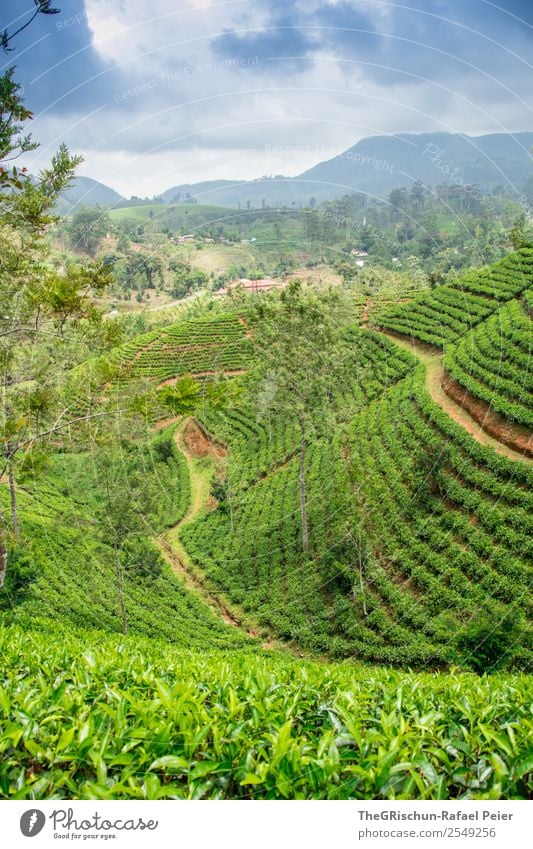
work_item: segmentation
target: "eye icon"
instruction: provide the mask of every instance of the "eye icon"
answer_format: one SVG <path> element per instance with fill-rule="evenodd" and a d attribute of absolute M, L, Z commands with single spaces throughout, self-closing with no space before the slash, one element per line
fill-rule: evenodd
<path fill-rule="evenodd" d="M 20 829 L 23 835 L 27 837 L 33 837 L 40 833 L 44 826 L 46 821 L 46 818 L 43 812 L 37 809 L 32 809 L 25 812 L 20 819 Z"/>

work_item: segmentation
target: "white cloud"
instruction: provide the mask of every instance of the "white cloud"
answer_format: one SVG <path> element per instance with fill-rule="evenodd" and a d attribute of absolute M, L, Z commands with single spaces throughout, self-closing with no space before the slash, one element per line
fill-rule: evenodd
<path fill-rule="evenodd" d="M 89 115 L 82 106 L 68 115 L 48 113 L 38 121 L 38 137 L 45 142 L 40 160 L 43 164 L 60 139 L 85 155 L 84 173 L 109 184 L 125 194 L 155 194 L 176 183 L 218 178 L 249 178 L 274 173 L 294 175 L 346 149 L 365 136 L 384 133 L 435 130 L 466 132 L 494 132 L 532 128 L 532 112 L 517 106 L 518 101 L 495 82 L 450 61 L 446 75 L 431 81 L 431 67 L 416 67 L 420 80 L 393 73 L 382 79 L 353 51 L 351 61 L 341 61 L 333 49 L 315 48 L 311 62 L 293 62 L 290 70 L 275 58 L 262 62 L 252 55 L 242 64 L 213 52 L 213 38 L 226 28 L 264 26 L 269 7 L 265 2 L 189 0 L 176 5 L 170 0 L 153 0 L 149 7 L 139 0 L 85 0 L 93 49 L 105 63 L 106 73 L 97 80 L 97 97 Z M 382 32 L 392 27 L 391 3 L 352 0 L 354 8 L 370 13 L 373 24 Z M 324 4 L 323 0 L 298 0 L 286 7 L 311 13 Z M 526 98 L 531 79 L 525 73 L 515 81 Z M 370 61 L 380 63 L 378 52 Z"/>

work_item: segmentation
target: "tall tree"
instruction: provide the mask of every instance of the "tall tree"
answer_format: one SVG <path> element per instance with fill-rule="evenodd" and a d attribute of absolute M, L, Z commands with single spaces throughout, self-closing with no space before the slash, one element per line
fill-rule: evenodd
<path fill-rule="evenodd" d="M 76 210 L 67 229 L 72 247 L 76 249 L 85 251 L 94 257 L 101 241 L 109 231 L 111 225 L 111 221 L 107 211 L 97 206 L 92 208 L 84 206 Z"/>
<path fill-rule="evenodd" d="M 335 419 L 337 392 L 345 375 L 344 366 L 347 350 L 343 335 L 346 326 L 353 318 L 349 300 L 339 290 L 318 294 L 305 291 L 300 281 L 291 282 L 279 297 L 269 297 L 256 307 L 252 320 L 255 355 L 251 381 L 253 401 L 265 415 L 278 416 L 286 420 L 295 422 L 299 435 L 299 467 L 298 482 L 302 535 L 302 547 L 305 553 L 309 548 L 309 536 L 307 498 L 307 471 L 306 462 L 309 448 L 313 440 L 329 435 Z"/>
<path fill-rule="evenodd" d="M 25 130 L 32 113 L 23 104 L 20 85 L 16 82 L 12 67 L 0 79 L 0 361 L 2 368 L 0 379 L 0 478 L 7 474 L 11 499 L 11 531 L 8 526 L 4 513 L 0 511 L 0 588 L 5 579 L 9 533 L 17 536 L 19 529 L 17 509 L 16 456 L 38 442 L 44 443 L 78 417 L 67 407 L 60 408 L 54 390 L 54 366 L 62 367 L 60 345 L 54 351 L 48 346 L 48 359 L 41 357 L 40 340 L 63 340 L 67 323 L 98 320 L 90 292 L 100 289 L 108 283 L 107 275 L 96 269 L 76 270 L 70 268 L 57 273 L 47 261 L 47 230 L 55 221 L 54 208 L 58 198 L 70 183 L 80 159 L 71 155 L 62 144 L 49 165 L 34 178 L 12 162 L 37 146 Z"/>

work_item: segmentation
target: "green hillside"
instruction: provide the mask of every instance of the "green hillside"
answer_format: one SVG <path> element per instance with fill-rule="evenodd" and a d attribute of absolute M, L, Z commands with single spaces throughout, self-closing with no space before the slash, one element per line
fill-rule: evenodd
<path fill-rule="evenodd" d="M 166 225 L 170 222 L 177 228 L 186 224 L 192 227 L 197 227 L 215 220 L 223 218 L 225 212 L 224 207 L 198 204 L 185 204 L 167 205 L 159 203 L 144 203 L 137 206 L 120 207 L 110 210 L 109 214 L 112 220 L 144 220 L 153 218 L 164 221 Z M 235 216 L 235 210 L 227 208 L 227 213 Z"/>
<path fill-rule="evenodd" d="M 375 358 L 374 372 L 382 382 L 363 379 L 350 393 L 361 410 L 328 444 L 316 444 L 309 459 L 311 548 L 308 558 L 301 553 L 296 479 L 298 470 L 290 424 L 278 423 L 268 435 L 246 411 L 225 421 L 205 416 L 204 422 L 214 436 L 228 441 L 234 465 L 229 472 L 231 503 L 199 520 L 185 532 L 185 545 L 215 585 L 281 635 L 316 651 L 397 663 L 438 663 L 453 657 L 454 636 L 477 614 L 505 619 L 519 601 L 527 618 L 525 602 L 532 577 L 528 488 L 533 481 L 531 469 L 502 459 L 479 446 L 439 410 L 424 390 L 422 372 L 388 348 L 387 372 L 379 368 L 385 349 L 363 333 L 353 343 Z M 524 625 L 518 638 L 524 664 L 529 662 L 532 643 Z M 362 529 L 363 543 L 347 532 L 349 522 Z"/>
<path fill-rule="evenodd" d="M 414 338 L 426 343 L 442 347 L 458 339 L 498 310 L 501 304 L 514 298 L 529 288 L 533 278 L 533 248 L 523 248 L 487 268 L 464 275 L 456 283 L 442 286 L 413 300 L 408 306 L 397 305 L 376 314 L 374 320 L 379 326 Z"/>
<path fill-rule="evenodd" d="M 153 377 L 162 380 L 188 373 L 197 374 L 208 371 L 238 370 L 245 365 L 248 351 L 246 334 L 248 327 L 235 315 L 220 314 L 215 317 L 180 322 L 171 325 L 162 330 L 155 330 L 138 337 L 115 351 L 110 359 L 112 366 L 118 369 L 118 378 L 123 379 L 142 377 Z"/>
<path fill-rule="evenodd" d="M 56 624 L 115 632 L 122 630 L 118 592 L 116 554 L 110 540 L 95 521 L 106 473 L 95 464 L 95 454 L 58 454 L 47 473 L 25 482 L 19 497 L 23 539 L 32 540 L 29 547 L 20 546 L 13 552 L 5 590 L 0 596 L 0 621 L 28 627 L 54 628 Z M 176 447 L 171 427 L 139 444 L 138 450 L 130 454 L 116 450 L 105 462 L 117 464 L 114 473 L 122 489 L 120 497 L 133 500 L 143 497 L 138 509 L 144 508 L 141 526 L 119 553 L 129 633 L 147 637 L 155 637 L 183 647 L 203 649 L 205 645 L 222 648 L 243 647 L 248 641 L 244 634 L 226 625 L 193 593 L 188 590 L 161 556 L 154 537 L 166 528 L 174 526 L 183 516 L 189 503 L 189 478 L 186 462 Z M 5 508 L 7 504 L 7 491 L 2 486 L 0 494 Z M 142 478 L 143 486 L 140 491 L 138 478 Z"/>
<path fill-rule="evenodd" d="M 327 390 L 334 410 L 308 449 L 302 473 L 296 414 L 270 415 L 268 381 L 262 395 L 255 384 L 254 351 L 263 311 L 252 301 L 233 313 L 208 305 L 200 315 L 143 334 L 71 372 L 64 389 L 72 410 L 106 417 L 90 448 L 76 432 L 43 466 L 19 471 L 20 540 L 11 544 L 6 586 L 0 597 L 0 634 L 5 662 L 0 681 L 0 707 L 6 723 L 0 734 L 0 796 L 19 798 L 523 798 L 530 792 L 528 702 L 532 679 L 520 674 L 531 669 L 531 464 L 506 458 L 478 442 L 430 397 L 424 365 L 383 333 L 352 325 L 342 331 L 341 378 Z M 474 322 L 477 360 L 494 365 L 485 339 L 499 327 L 516 370 L 528 299 L 533 252 L 524 251 L 478 274 L 388 310 L 388 326 L 445 342 L 451 355 L 469 343 L 468 328 Z M 222 372 L 229 390 L 225 404 L 204 393 L 192 416 L 151 408 L 140 426 L 119 417 L 139 390 L 148 398 L 163 381 L 190 375 L 203 379 Z M 299 482 L 303 472 L 307 482 L 309 549 L 303 550 Z M 9 513 L 9 487 L 0 487 L 2 510 Z M 467 298 L 469 317 L 450 305 Z M 23 675 L 17 673 L 22 639 L 25 643 Z M 31 705 L 31 724 L 20 719 L 25 705 Z M 363 313 L 351 300 L 352 319 Z"/>
<path fill-rule="evenodd" d="M 530 365 L 533 292 L 533 132 L 466 134 L 422 130 L 464 117 L 472 128 L 525 124 L 527 21 L 494 3 L 248 3 L 159 3 L 156 16 L 137 4 L 78 3 L 79 15 L 48 0 L 6 1 L 0 43 L 7 57 L 0 80 L 0 800 L 12 802 L 5 849 L 30 837 L 108 841 L 127 831 L 165 831 L 163 819 L 146 820 L 144 801 L 349 800 L 376 849 L 413 836 L 412 847 L 480 837 L 501 843 L 519 823 L 506 802 L 533 800 L 533 384 Z M 267 847 L 275 832 L 236 818 L 211 843 Z M 302 843 L 338 842 L 339 818 L 330 817 L 308 840 L 295 820 Z M 201 827 L 185 829 L 177 815 L 174 842 L 206 849 Z M 133 819 L 105 820 L 105 800 L 137 802 Z M 133 193 L 129 200 L 98 180 L 77 175 L 82 166 Z M 388 809 L 356 812 L 358 799 Z M 151 199 L 139 194 L 184 180 Z M 46 128 L 42 150 L 30 125 Z M 411 820 L 441 819 L 440 831 Z M 360 138 L 372 123 L 384 134 Z"/>
<path fill-rule="evenodd" d="M 531 369 L 532 349 L 531 316 L 531 290 L 524 292 L 523 300 L 516 299 L 505 303 L 485 321 L 477 325 L 474 330 L 448 349 L 444 363 L 448 373 L 475 397 L 487 403 L 497 413 L 514 423 L 533 429 L 533 386 Z"/>

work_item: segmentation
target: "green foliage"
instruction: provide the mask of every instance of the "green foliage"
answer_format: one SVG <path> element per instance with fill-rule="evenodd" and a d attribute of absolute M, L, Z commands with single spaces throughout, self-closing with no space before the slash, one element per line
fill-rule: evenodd
<path fill-rule="evenodd" d="M 206 287 L 209 281 L 208 275 L 204 272 L 198 269 L 193 268 L 188 262 L 174 260 L 169 264 L 169 268 L 172 273 L 171 294 L 177 298 L 182 298 L 194 291 Z"/>
<path fill-rule="evenodd" d="M 532 678 L 495 675 L 480 679 L 471 674 L 408 674 L 355 666 L 315 664 L 273 654 L 194 655 L 154 642 L 62 631 L 41 633 L 1 628 L 0 649 L 3 660 L 0 676 L 0 796 L 13 799 L 461 799 L 525 799 L 532 793 L 530 753 Z"/>
<path fill-rule="evenodd" d="M 15 68 L 11 67 L 0 78 L 0 102 L 2 106 L 2 114 L 0 120 L 0 160 L 5 162 L 12 153 L 17 152 L 22 153 L 29 152 L 37 146 L 31 139 L 30 135 L 23 135 L 24 125 L 31 116 L 31 112 L 25 107 L 21 98 L 22 86 L 14 80 L 14 74 Z M 19 188 L 25 183 L 24 172 L 20 174 L 15 168 L 10 171 L 3 164 L 0 168 L 0 188 Z"/>
<path fill-rule="evenodd" d="M 184 529 L 183 540 L 188 552 L 217 587 L 281 637 L 329 655 L 354 656 L 404 663 L 417 662 L 441 663 L 442 657 L 428 639 L 385 617 L 369 588 L 367 617 L 361 597 L 353 598 L 353 583 L 359 583 L 358 553 L 351 542 L 345 540 L 345 524 L 357 508 L 355 494 L 346 475 L 346 452 L 342 433 L 343 423 L 413 369 L 412 358 L 381 336 L 352 328 L 345 332 L 347 355 L 334 404 L 339 420 L 331 432 L 311 443 L 305 463 L 309 517 L 309 554 L 302 553 L 298 483 L 299 427 L 293 415 L 257 416 L 257 409 L 244 399 L 232 408 L 215 412 L 207 407 L 199 416 L 209 432 L 230 449 L 221 507 Z"/>
<path fill-rule="evenodd" d="M 122 545 L 120 554 L 121 562 L 123 569 L 131 575 L 137 575 L 142 578 L 146 576 L 153 577 L 158 577 L 162 574 L 164 567 L 164 561 L 159 550 L 143 536 L 130 534 L 125 540 Z"/>
<path fill-rule="evenodd" d="M 194 412 L 199 402 L 201 395 L 201 387 L 198 382 L 189 377 L 185 377 L 178 380 L 173 384 L 164 386 L 158 391 L 158 398 L 161 404 L 168 408 L 175 415 L 186 415 Z"/>
<path fill-rule="evenodd" d="M 530 287 L 533 264 L 533 248 L 527 246 L 488 268 L 461 277 L 457 283 L 439 286 L 431 292 L 420 296 L 407 305 L 399 304 L 379 312 L 374 321 L 383 327 L 415 338 L 427 343 L 441 347 L 455 341 L 498 310 L 502 302 L 509 301 Z"/>
<path fill-rule="evenodd" d="M 475 442 L 432 401 L 424 387 L 423 369 L 417 369 L 415 374 L 398 383 L 386 396 L 373 402 L 349 424 L 349 441 L 353 482 L 361 495 L 359 510 L 373 555 L 365 576 L 369 584 L 389 640 L 395 627 L 404 626 L 406 645 L 416 645 L 423 636 L 431 643 L 434 657 L 449 656 L 453 639 L 474 616 L 498 622 L 509 619 L 517 607 L 524 613 L 524 624 L 514 638 L 521 663 L 531 664 L 531 606 L 528 601 L 531 578 L 531 468 L 519 462 L 512 462 Z"/>
<path fill-rule="evenodd" d="M 445 366 L 450 375 L 472 394 L 489 404 L 493 410 L 511 421 L 529 428 L 533 427 L 533 378 L 531 370 L 531 317 L 527 302 L 528 293 L 524 292 L 526 309 L 518 299 L 502 304 L 497 311 L 446 351 Z"/>
<path fill-rule="evenodd" d="M 117 555 L 122 571 L 124 600 L 130 634 L 161 638 L 185 647 L 236 648 L 250 642 L 243 633 L 225 624 L 173 574 L 168 564 L 162 560 L 153 540 L 161 531 L 176 524 L 184 515 L 189 502 L 189 479 L 185 459 L 175 445 L 172 428 L 157 432 L 148 440 L 133 446 L 126 442 L 122 449 L 114 442 L 100 461 L 95 453 L 58 454 L 50 458 L 50 468 L 40 478 L 28 479 L 19 495 L 21 532 L 20 541 L 11 555 L 5 586 L 0 595 L 3 621 L 34 627 L 55 628 L 59 623 L 114 632 L 122 630 L 117 592 Z M 4 510 L 8 502 L 7 488 L 1 487 L 0 498 Z"/>
<path fill-rule="evenodd" d="M 39 554 L 31 544 L 17 542 L 8 548 L 8 557 L 9 565 L 3 590 L 0 593 L 0 609 L 7 609 L 13 605 L 19 603 L 43 567 L 43 562 L 39 558 Z"/>
<path fill-rule="evenodd" d="M 99 207 L 85 207 L 81 206 L 75 211 L 68 226 L 68 232 L 71 244 L 73 248 L 94 255 L 103 237 L 107 234 L 111 227 L 109 215 L 107 212 Z"/>
<path fill-rule="evenodd" d="M 114 351 L 111 358 L 112 365 L 118 369 L 120 380 L 145 377 L 156 378 L 163 380 L 183 375 L 222 372 L 228 370 L 237 370 L 247 364 L 250 351 L 246 327 L 237 315 L 223 313 L 210 318 L 204 313 L 201 318 L 178 322 L 162 329 L 156 329 L 137 337 Z"/>
<path fill-rule="evenodd" d="M 531 231 L 528 232 L 526 221 L 526 217 L 523 212 L 515 221 L 509 232 L 509 240 L 512 246 L 515 251 L 527 247 L 531 247 Z"/>
<path fill-rule="evenodd" d="M 480 674 L 492 671 L 510 664 L 516 651 L 516 647 L 520 640 L 520 631 L 524 624 L 513 617 L 509 616 L 499 621 L 478 616 L 458 634 L 457 647 L 460 653 L 460 661 Z"/>

